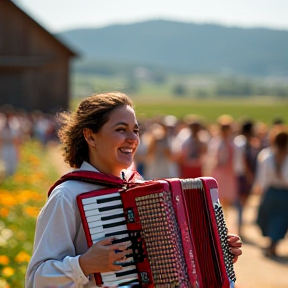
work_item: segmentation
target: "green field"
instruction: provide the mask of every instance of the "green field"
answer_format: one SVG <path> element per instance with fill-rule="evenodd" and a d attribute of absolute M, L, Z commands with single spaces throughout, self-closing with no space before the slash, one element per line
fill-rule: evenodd
<path fill-rule="evenodd" d="M 158 115 L 166 115 L 171 114 L 180 119 L 188 114 L 195 114 L 200 115 L 209 121 L 215 121 L 221 114 L 229 114 L 237 120 L 243 117 L 247 117 L 255 120 L 263 122 L 269 125 L 275 117 L 280 117 L 284 119 L 287 124 L 288 122 L 288 101 L 266 99 L 254 98 L 256 99 L 230 100 L 202 100 L 204 101 L 196 100 L 172 100 L 168 99 L 159 101 L 150 99 L 145 101 L 137 99 L 134 100 L 135 107 L 138 117 L 145 118 L 152 117 Z"/>
<path fill-rule="evenodd" d="M 220 116 L 224 114 L 228 114 L 234 117 L 235 120 L 240 120 L 244 118 L 248 118 L 252 119 L 256 122 L 259 121 L 264 123 L 270 125 L 276 117 L 281 117 L 288 124 L 288 100 L 284 101 L 283 99 L 259 97 L 260 98 L 230 99 L 212 100 L 178 99 L 174 98 L 160 99 L 159 100 L 152 97 L 138 98 L 131 96 L 136 112 L 138 118 L 142 119 L 166 115 L 174 115 L 179 119 L 180 119 L 189 114 L 196 114 L 204 118 L 208 122 L 213 122 Z M 74 99 L 73 106 L 74 108 L 79 102 L 79 100 Z"/>
<path fill-rule="evenodd" d="M 102 77 L 95 75 L 74 74 L 72 81 L 72 90 L 73 100 L 71 104 L 73 109 L 77 106 L 80 98 L 88 96 L 94 93 L 100 93 L 108 91 L 120 91 L 128 94 L 133 100 L 138 118 L 148 118 L 156 116 L 169 115 L 174 115 L 180 119 L 189 114 L 197 114 L 201 116 L 209 122 L 214 121 L 221 115 L 226 114 L 233 116 L 235 120 L 239 120 L 243 117 L 247 117 L 256 121 L 260 121 L 270 125 L 275 117 L 282 117 L 288 124 L 288 97 L 276 97 L 276 90 L 271 91 L 270 96 L 240 96 L 230 95 L 225 98 L 216 96 L 215 92 L 215 88 L 220 81 L 217 76 L 206 77 L 197 75 L 167 76 L 163 83 L 153 83 L 149 81 L 130 79 L 130 81 L 122 75 L 115 77 Z M 180 95 L 173 94 L 173 87 L 180 82 L 185 84 L 189 88 L 186 94 Z M 260 80 L 251 79 L 251 83 L 255 86 Z M 266 85 L 263 79 L 260 85 Z M 135 86 L 133 91 L 133 84 Z"/>

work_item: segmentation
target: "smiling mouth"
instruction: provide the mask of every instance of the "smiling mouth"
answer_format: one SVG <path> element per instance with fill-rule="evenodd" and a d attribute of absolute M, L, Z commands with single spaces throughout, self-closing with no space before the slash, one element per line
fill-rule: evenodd
<path fill-rule="evenodd" d="M 133 153 L 133 149 L 123 148 L 118 149 L 120 150 L 120 152 L 128 155 Z"/>

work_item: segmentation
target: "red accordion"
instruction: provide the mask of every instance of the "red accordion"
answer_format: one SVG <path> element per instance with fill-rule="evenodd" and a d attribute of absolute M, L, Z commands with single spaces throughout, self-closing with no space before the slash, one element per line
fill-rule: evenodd
<path fill-rule="evenodd" d="M 131 241 L 132 254 L 127 256 L 126 262 L 121 264 L 122 270 L 116 272 L 96 274 L 96 285 L 131 286 L 136 283 L 142 287 L 169 288 L 179 287 L 184 288 L 218 288 L 234 287 L 235 277 L 233 266 L 233 256 L 229 250 L 227 239 L 227 229 L 222 209 L 219 200 L 217 182 L 212 178 L 207 177 L 191 179 L 163 179 L 133 183 L 98 173 L 85 171 L 78 171 L 67 174 L 69 179 L 74 179 L 102 184 L 107 188 L 88 192 L 78 195 L 77 200 L 87 241 L 89 247 L 104 237 L 114 236 L 118 242 L 125 241 Z"/>

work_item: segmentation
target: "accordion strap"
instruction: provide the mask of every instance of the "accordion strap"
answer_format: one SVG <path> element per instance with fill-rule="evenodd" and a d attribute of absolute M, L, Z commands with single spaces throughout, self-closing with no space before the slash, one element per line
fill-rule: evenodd
<path fill-rule="evenodd" d="M 86 182 L 96 184 L 103 184 L 107 186 L 117 187 L 122 188 L 126 186 L 131 181 L 132 183 L 134 179 L 139 175 L 137 172 L 133 172 L 131 176 L 128 181 L 112 175 L 100 173 L 101 172 L 97 172 L 82 170 L 76 170 L 63 175 L 59 180 L 55 182 L 48 192 L 48 197 L 49 197 L 54 188 L 60 184 L 68 180 L 73 180 Z"/>

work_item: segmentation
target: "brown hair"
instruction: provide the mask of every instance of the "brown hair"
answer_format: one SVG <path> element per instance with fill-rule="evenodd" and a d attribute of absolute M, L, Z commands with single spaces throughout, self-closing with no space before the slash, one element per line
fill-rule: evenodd
<path fill-rule="evenodd" d="M 94 94 L 81 101 L 76 112 L 63 112 L 58 115 L 58 120 L 62 127 L 58 130 L 58 135 L 62 145 L 64 161 L 74 168 L 79 168 L 83 161 L 89 161 L 88 152 L 88 146 L 83 135 L 83 128 L 89 128 L 96 134 L 109 119 L 110 113 L 116 108 L 122 105 L 128 105 L 133 107 L 132 102 L 127 95 L 119 92 L 108 92 L 110 93 Z"/>
<path fill-rule="evenodd" d="M 275 150 L 275 157 L 276 173 L 280 179 L 281 177 L 282 179 L 281 171 L 283 163 L 285 158 L 288 153 L 288 131 L 287 127 L 283 126 L 275 126 L 271 131 L 270 135 L 270 139 L 271 143 Z"/>

